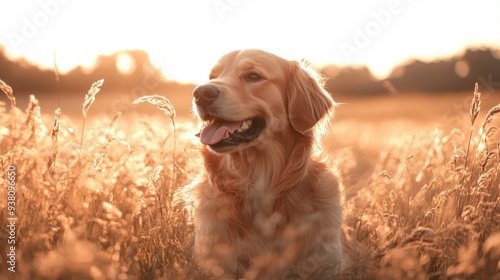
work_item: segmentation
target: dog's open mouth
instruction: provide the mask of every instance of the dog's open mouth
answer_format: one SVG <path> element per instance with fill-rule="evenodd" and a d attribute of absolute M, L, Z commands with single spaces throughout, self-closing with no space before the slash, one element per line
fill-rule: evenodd
<path fill-rule="evenodd" d="M 217 118 L 213 118 L 207 121 L 198 135 L 202 143 L 209 146 L 213 150 L 217 152 L 224 152 L 243 143 L 247 143 L 257 138 L 263 130 L 265 126 L 265 120 L 261 117 L 255 117 L 240 121 L 229 121 Z"/>

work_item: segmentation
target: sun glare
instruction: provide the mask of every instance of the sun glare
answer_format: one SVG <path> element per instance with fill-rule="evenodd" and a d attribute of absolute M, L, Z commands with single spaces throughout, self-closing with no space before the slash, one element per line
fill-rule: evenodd
<path fill-rule="evenodd" d="M 457 62 L 456 61 L 454 69 L 456 74 L 460 77 L 462 78 L 466 77 L 469 73 L 469 67 L 468 63 L 462 60 L 461 60 Z"/>
<path fill-rule="evenodd" d="M 357 2 L 337 2 L 316 0 L 305 3 L 279 1 L 267 2 L 260 0 L 250 2 L 217 0 L 204 2 L 197 5 L 187 2 L 178 1 L 161 4 L 153 1 L 137 2 L 100 1 L 96 10 L 94 0 L 83 3 L 67 3 L 54 0 L 58 5 L 47 6 L 40 4 L 32 9 L 15 8 L 17 15 L 7 15 L 8 24 L 0 25 L 0 39 L 8 53 L 16 57 L 22 57 L 48 68 L 53 67 L 52 52 L 56 48 L 59 68 L 63 73 L 79 65 L 93 64 L 93 58 L 99 55 L 109 55 L 127 49 L 140 49 L 149 52 L 152 62 L 168 79 L 184 82 L 204 82 L 210 68 L 222 54 L 238 49 L 260 48 L 284 57 L 298 59 L 304 58 L 318 65 L 333 64 L 342 66 L 351 65 L 367 65 L 377 78 L 385 78 L 394 66 L 412 59 L 435 59 L 453 55 L 468 47 L 476 45 L 500 45 L 500 40 L 496 33 L 500 24 L 494 11 L 498 4 L 489 0 L 480 0 L 474 5 L 459 4 L 450 0 L 432 3 L 433 8 L 429 9 L 429 1 L 378 0 L 361 5 Z M 119 55 L 116 67 L 124 74 L 131 73 L 137 66 L 127 55 Z M 464 20 L 476 14 L 482 14 L 481 21 Z M 454 14 L 442 14 L 448 7 L 453 7 Z M 146 9 L 147 13 L 137 14 L 137 8 Z M 120 13 L 110 13 L 120 6 Z"/>
<path fill-rule="evenodd" d="M 402 0 L 342 1 L 324 0 L 195 0 L 189 1 L 127 0 L 35 0 L 27 1 L 0 1 L 0 183 L 1 234 L 0 279 L 220 279 L 331 279 L 342 257 L 342 279 L 500 279 L 500 0 Z M 245 51 L 229 63 L 220 62 L 225 72 L 204 89 L 194 85 L 208 82 L 210 70 L 225 53 L 246 49 L 261 49 L 289 60 L 304 60 L 327 78 L 323 86 L 311 73 L 285 67 L 275 60 L 255 59 L 255 70 L 264 77 L 254 81 L 247 72 L 224 75 L 255 58 Z M 261 72 L 260 64 L 277 72 L 271 76 Z M 348 235 L 339 244 L 339 229 L 348 229 Z M 233 150 L 215 151 L 256 139 Z M 327 132 L 320 146 L 316 130 Z M 337 174 L 345 190 L 337 190 Z M 315 160 L 318 150 L 322 152 L 320 163 Z"/>
<path fill-rule="evenodd" d="M 116 66 L 119 72 L 124 75 L 128 75 L 132 74 L 135 70 L 135 62 L 130 56 L 130 55 L 123 53 L 122 53 L 118 55 L 116 62 Z"/>

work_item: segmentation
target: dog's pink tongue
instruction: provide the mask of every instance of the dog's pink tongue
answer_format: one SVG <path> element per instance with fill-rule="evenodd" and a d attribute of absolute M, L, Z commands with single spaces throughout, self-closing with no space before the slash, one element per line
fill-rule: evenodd
<path fill-rule="evenodd" d="M 228 131 L 233 134 L 241 125 L 241 122 L 217 121 L 205 127 L 201 130 L 200 137 L 200 141 L 204 144 L 208 145 L 212 145 L 217 143 L 223 140 L 226 133 Z"/>

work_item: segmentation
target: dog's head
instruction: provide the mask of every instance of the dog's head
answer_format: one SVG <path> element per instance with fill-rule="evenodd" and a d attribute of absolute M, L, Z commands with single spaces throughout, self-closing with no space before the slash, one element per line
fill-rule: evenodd
<path fill-rule="evenodd" d="M 277 133 L 283 133 L 290 130 L 303 135 L 313 135 L 315 126 L 333 112 L 334 103 L 330 96 L 322 87 L 316 73 L 303 67 L 300 63 L 287 60 L 266 52 L 258 50 L 233 51 L 222 57 L 212 70 L 209 77 L 210 81 L 205 84 L 197 86 L 193 92 L 193 109 L 203 124 L 199 135 L 201 142 L 217 153 L 228 153 L 238 151 L 258 145 L 264 141 L 271 139 Z"/>

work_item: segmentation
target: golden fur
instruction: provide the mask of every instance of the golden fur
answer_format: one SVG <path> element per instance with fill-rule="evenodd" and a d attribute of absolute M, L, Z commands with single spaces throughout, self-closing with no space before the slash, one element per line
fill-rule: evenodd
<path fill-rule="evenodd" d="M 316 74 L 298 62 L 290 61 L 260 50 L 233 51 L 222 57 L 210 74 L 209 84 L 220 88 L 220 93 L 210 106 L 213 114 L 220 118 L 232 120 L 244 120 L 258 115 L 265 120 L 265 127 L 260 135 L 252 141 L 241 144 L 227 152 L 218 152 L 205 145 L 201 148 L 205 169 L 201 177 L 192 184 L 196 195 L 194 253 L 198 264 L 209 277 L 219 279 L 322 279 L 330 279 L 340 272 L 342 255 L 340 184 L 335 173 L 317 155 L 320 135 L 325 132 L 326 124 L 333 114 L 335 103 L 323 88 Z M 193 102 L 195 112 L 202 119 L 200 106 Z"/>

